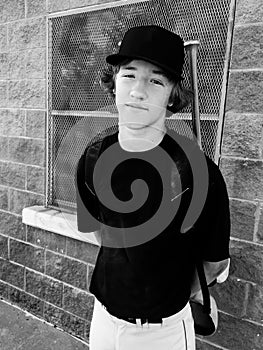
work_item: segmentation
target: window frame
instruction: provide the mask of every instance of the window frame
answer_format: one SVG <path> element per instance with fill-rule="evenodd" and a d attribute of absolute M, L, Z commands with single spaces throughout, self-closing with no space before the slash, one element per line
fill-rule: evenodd
<path fill-rule="evenodd" d="M 47 16 L 47 69 L 46 84 L 47 102 L 48 100 L 47 111 L 46 155 L 47 163 L 46 167 L 45 190 L 45 206 L 54 209 L 62 209 L 66 212 L 73 213 L 74 209 L 67 209 L 65 205 L 60 206 L 54 205 L 50 202 L 50 194 L 54 186 L 50 178 L 54 172 L 54 162 L 52 148 L 54 137 L 52 130 L 52 125 L 50 128 L 50 119 L 54 114 L 62 116 L 81 116 L 88 117 L 93 114 L 89 111 L 76 111 L 72 110 L 68 111 L 62 111 L 52 110 L 52 95 L 50 87 L 50 61 L 50 43 L 52 39 L 51 22 L 55 18 L 73 15 L 101 10 L 123 6 L 124 5 L 146 3 L 150 0 L 121 0 L 109 3 L 89 6 L 77 9 L 69 10 L 57 13 L 53 13 Z M 201 122 L 207 120 L 218 122 L 217 130 L 215 140 L 215 153 L 214 160 L 218 165 L 220 161 L 222 136 L 224 120 L 224 116 L 229 69 L 231 49 L 233 33 L 233 24 L 234 0 L 231 0 L 229 5 L 228 24 L 228 28 L 226 36 L 226 45 L 225 56 L 222 80 L 222 87 L 218 117 L 213 118 L 203 115 L 201 117 Z M 191 120 L 191 114 L 185 112 L 184 115 L 177 114 L 170 119 L 181 120 Z"/>

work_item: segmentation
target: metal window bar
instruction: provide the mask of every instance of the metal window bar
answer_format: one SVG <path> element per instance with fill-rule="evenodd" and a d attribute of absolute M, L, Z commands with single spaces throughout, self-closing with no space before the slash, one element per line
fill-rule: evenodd
<path fill-rule="evenodd" d="M 105 56 L 115 50 L 125 31 L 135 25 L 158 24 L 181 35 L 185 42 L 198 39 L 200 43 L 198 51 L 197 68 L 200 122 L 200 139 L 203 150 L 213 159 L 218 152 L 223 115 L 224 95 L 228 66 L 226 60 L 230 58 L 226 53 L 232 36 L 229 21 L 232 15 L 234 0 L 222 0 L 218 2 L 211 0 L 201 0 L 197 2 L 190 0 L 137 0 L 124 0 L 111 3 L 91 6 L 50 15 L 48 19 L 47 56 L 47 92 L 48 102 L 47 125 L 47 165 L 46 188 L 46 206 L 71 211 L 75 211 L 75 199 L 74 176 L 76 164 L 88 141 L 98 133 L 109 127 L 117 127 L 117 117 L 113 102 L 100 88 L 99 79 L 105 60 Z M 189 107 L 167 119 L 167 126 L 175 129 L 179 132 L 188 136 L 192 133 L 192 122 L 191 109 Z M 184 85 L 191 87 L 189 62 L 187 59 L 184 69 Z"/>

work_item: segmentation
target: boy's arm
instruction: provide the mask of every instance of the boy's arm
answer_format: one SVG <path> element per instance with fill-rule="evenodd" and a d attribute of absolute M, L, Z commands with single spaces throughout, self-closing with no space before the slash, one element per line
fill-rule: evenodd
<path fill-rule="evenodd" d="M 215 281 L 219 277 L 223 274 L 227 274 L 226 275 L 221 281 L 221 283 L 226 279 L 228 275 L 228 271 L 230 262 L 230 258 L 217 262 L 209 262 L 205 261 L 203 262 L 207 283 L 208 285 Z M 200 299 L 201 293 L 201 289 L 198 276 L 197 271 L 195 271 L 194 279 L 193 280 L 191 290 L 191 299 Z"/>
<path fill-rule="evenodd" d="M 81 232 L 94 232 L 94 233 L 100 229 L 99 212 L 98 204 L 96 198 L 96 197 L 88 187 L 85 181 L 85 152 L 81 157 L 78 163 L 75 175 L 76 200 L 77 206 L 77 218 L 78 230 Z M 97 232 L 95 235 L 97 240 L 98 240 L 97 236 Z"/>
<path fill-rule="evenodd" d="M 205 273 L 208 285 L 215 281 L 219 283 L 227 279 L 230 261 L 229 254 L 230 230 L 230 217 L 229 200 L 226 185 L 223 177 L 217 165 L 216 165 L 208 158 L 208 163 L 210 178 L 210 183 L 207 200 L 203 211 L 199 221 L 198 222 L 196 234 L 201 232 L 200 237 L 200 251 L 198 255 L 203 261 Z M 199 282 L 197 271 L 195 271 L 191 289 L 191 298 L 202 295 Z"/>

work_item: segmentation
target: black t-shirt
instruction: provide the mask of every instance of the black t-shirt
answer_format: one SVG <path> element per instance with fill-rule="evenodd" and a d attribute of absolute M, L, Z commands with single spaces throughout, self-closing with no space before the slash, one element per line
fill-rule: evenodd
<path fill-rule="evenodd" d="M 195 266 L 194 262 L 197 256 L 207 261 L 219 261 L 229 257 L 229 239 L 230 229 L 228 196 L 223 178 L 217 166 L 199 150 L 195 143 L 169 130 L 159 145 L 151 150 L 143 152 L 125 152 L 118 143 L 118 133 L 110 135 L 88 147 L 78 164 L 76 177 L 78 225 L 79 231 L 86 232 L 101 229 L 102 243 L 97 259 L 90 286 L 90 291 L 107 308 L 110 313 L 120 318 L 167 317 L 179 311 L 185 306 L 189 299 Z M 207 168 L 207 186 L 202 186 L 207 193 L 201 206 L 201 210 L 194 223 L 186 232 L 181 232 L 182 225 L 194 195 L 194 187 L 200 184 L 193 179 L 205 164 Z M 101 197 L 108 198 L 109 186 L 119 202 L 113 202 L 111 207 L 106 206 Z M 125 207 L 126 203 L 136 197 L 135 206 Z M 98 154 L 103 155 L 108 151 L 102 162 L 96 162 Z M 132 185 L 138 179 L 142 180 L 133 189 Z M 157 210 L 165 202 L 161 213 Z M 93 180 L 95 164 L 97 166 Z M 126 208 L 124 212 L 120 203 Z M 174 216 L 169 216 L 174 210 Z M 146 222 L 148 226 L 141 226 Z M 150 222 L 153 217 L 157 219 Z"/>

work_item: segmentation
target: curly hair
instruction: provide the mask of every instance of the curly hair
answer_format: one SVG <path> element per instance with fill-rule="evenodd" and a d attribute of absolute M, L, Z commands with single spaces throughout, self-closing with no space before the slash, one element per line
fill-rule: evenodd
<path fill-rule="evenodd" d="M 173 85 L 173 87 L 169 99 L 169 103 L 167 107 L 168 111 L 175 113 L 180 111 L 191 103 L 193 96 L 193 92 L 183 87 L 181 81 L 175 78 L 168 73 L 164 72 L 166 77 Z M 115 99 L 115 95 L 114 91 L 115 85 L 115 78 L 121 67 L 122 66 L 128 64 L 132 60 L 129 59 L 122 61 L 119 65 L 115 66 L 108 65 L 102 72 L 100 80 L 100 84 L 104 91 L 110 95 L 111 97 Z"/>

